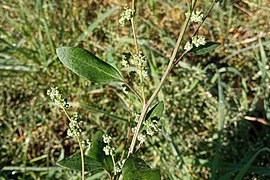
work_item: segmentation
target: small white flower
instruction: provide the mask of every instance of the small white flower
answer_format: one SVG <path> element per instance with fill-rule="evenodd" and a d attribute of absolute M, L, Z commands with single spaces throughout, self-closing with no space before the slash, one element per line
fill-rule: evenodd
<path fill-rule="evenodd" d="M 56 103 L 56 104 L 65 108 L 68 108 L 69 104 L 67 102 L 66 98 L 62 97 L 62 95 L 58 87 L 51 87 L 51 88 L 47 90 L 47 95 L 51 97 L 49 98 Z"/>
<path fill-rule="evenodd" d="M 185 45 L 184 48 L 184 50 L 189 51 L 193 48 L 193 44 L 188 41 Z"/>
<path fill-rule="evenodd" d="M 103 149 L 103 150 L 105 153 L 105 155 L 110 155 L 111 147 L 108 145 L 106 145 Z"/>
<path fill-rule="evenodd" d="M 103 142 L 107 144 L 111 144 L 110 143 L 112 139 L 112 137 L 106 134 L 104 134 L 103 137 Z"/>
<path fill-rule="evenodd" d="M 125 93 L 123 94 L 128 94 L 128 88 L 125 86 L 123 86 L 122 91 Z"/>
<path fill-rule="evenodd" d="M 123 161 L 118 161 L 115 165 L 114 172 L 116 173 L 120 173 L 122 170 L 123 166 L 125 162 L 125 160 L 121 160 Z"/>
<path fill-rule="evenodd" d="M 69 128 L 67 132 L 67 135 L 71 137 L 76 137 L 80 136 L 80 134 L 82 131 L 79 126 L 78 121 L 78 115 L 76 112 L 71 118 L 69 124 Z"/>
<path fill-rule="evenodd" d="M 149 77 L 148 76 L 148 74 L 146 70 L 143 70 L 142 72 L 142 76 L 145 78 Z"/>
<path fill-rule="evenodd" d="M 156 120 L 150 121 L 152 120 L 148 120 L 144 122 L 144 125 L 146 130 L 146 134 L 152 136 L 155 134 L 153 133 L 160 131 L 160 129 L 158 125 L 158 122 Z"/>
<path fill-rule="evenodd" d="M 146 129 L 146 133 L 151 136 L 155 135 L 154 134 L 154 131 L 150 128 L 149 127 Z"/>
<path fill-rule="evenodd" d="M 138 140 L 140 143 L 141 144 L 145 142 L 146 138 L 147 137 L 143 134 L 139 134 L 138 136 Z"/>
<path fill-rule="evenodd" d="M 134 134 L 137 129 L 137 127 L 133 127 L 131 130 Z"/>
<path fill-rule="evenodd" d="M 203 20 L 203 13 L 201 11 L 197 10 L 195 11 L 197 12 L 192 12 L 192 14 L 190 20 L 192 22 L 201 23 Z"/>
<path fill-rule="evenodd" d="M 144 53 L 142 52 L 137 53 L 139 54 L 134 54 L 132 57 L 130 63 L 131 61 L 131 64 L 138 66 L 144 66 L 146 62 L 146 57 Z"/>
<path fill-rule="evenodd" d="M 205 37 L 203 36 L 193 36 L 192 39 L 192 43 L 197 47 L 199 47 L 201 45 L 205 45 L 206 41 L 205 42 Z"/>
<path fill-rule="evenodd" d="M 114 168 L 114 172 L 116 173 L 120 173 L 121 172 L 121 168 L 116 164 Z"/>
<path fill-rule="evenodd" d="M 130 8 L 126 7 L 125 6 L 125 10 L 120 16 L 122 17 L 119 19 L 119 23 L 122 27 L 123 26 L 129 21 L 130 21 L 133 15 L 133 12 Z"/>
<path fill-rule="evenodd" d="M 82 141 L 82 147 L 85 148 L 90 148 L 92 144 L 91 143 L 89 139 Z"/>
<path fill-rule="evenodd" d="M 128 61 L 124 60 L 122 60 L 122 66 L 127 67 L 129 67 Z"/>

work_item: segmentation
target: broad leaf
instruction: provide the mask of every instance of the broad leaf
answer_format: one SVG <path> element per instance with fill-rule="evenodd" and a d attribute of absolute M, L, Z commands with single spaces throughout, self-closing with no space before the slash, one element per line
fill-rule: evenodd
<path fill-rule="evenodd" d="M 122 78 L 121 74 L 118 72 L 119 71 L 109 64 L 101 60 L 90 52 L 86 50 L 81 48 L 71 47 L 61 47 L 56 49 L 56 51 L 57 55 L 62 63 L 74 72 L 79 75 L 84 77 L 93 82 L 103 84 L 113 82 L 119 82 L 123 81 L 123 76 Z"/>
<path fill-rule="evenodd" d="M 213 51 L 221 44 L 214 42 L 208 42 L 204 45 L 202 45 L 198 47 L 192 48 L 190 52 L 192 52 L 197 55 L 202 55 Z"/>
<path fill-rule="evenodd" d="M 164 102 L 162 101 L 158 103 L 147 113 L 146 117 L 146 121 L 148 119 L 152 120 L 151 119 L 159 120 L 162 115 L 164 108 Z"/>
<path fill-rule="evenodd" d="M 137 157 L 133 156 L 134 157 L 130 157 L 126 160 L 122 170 L 123 174 L 123 180 L 160 180 L 160 171 L 157 169 L 154 170 L 149 167 L 143 160 Z"/>
<path fill-rule="evenodd" d="M 81 157 L 80 153 L 78 153 L 66 158 L 65 158 L 56 163 L 63 167 L 64 167 L 75 170 L 81 171 L 82 169 L 81 170 L 82 165 L 81 161 Z M 103 170 L 102 164 L 99 162 L 88 156 L 84 156 L 84 161 L 85 171 L 98 171 Z"/>
<path fill-rule="evenodd" d="M 114 167 L 113 168 L 113 164 L 111 156 L 106 156 L 103 150 L 103 149 L 106 145 L 103 141 L 103 133 L 102 131 L 98 131 L 94 136 L 92 139 L 92 145 L 90 150 L 88 154 L 90 157 L 99 162 L 102 164 L 104 169 L 109 172 L 112 172 Z"/>

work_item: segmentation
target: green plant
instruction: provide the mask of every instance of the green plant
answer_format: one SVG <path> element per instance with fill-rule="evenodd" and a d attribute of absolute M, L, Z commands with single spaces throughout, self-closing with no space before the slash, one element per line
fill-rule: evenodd
<path fill-rule="evenodd" d="M 79 144 L 80 150 L 80 155 L 75 154 L 58 162 L 59 165 L 73 169 L 82 171 L 82 179 L 84 179 L 85 171 L 92 172 L 97 172 L 103 170 L 107 172 L 111 179 L 122 179 L 126 180 L 131 179 L 160 179 L 160 171 L 156 169 L 151 169 L 141 158 L 137 157 L 135 151 L 137 152 L 145 141 L 147 136 L 151 136 L 156 132 L 160 131 L 160 124 L 159 120 L 162 115 L 164 108 L 164 102 L 157 102 L 151 109 L 151 107 L 164 84 L 169 74 L 173 68 L 177 66 L 184 56 L 190 53 L 197 55 L 202 55 L 214 50 L 220 44 L 213 42 L 206 42 L 204 36 L 198 36 L 199 29 L 206 19 L 216 3 L 221 1 L 214 0 L 205 17 L 200 11 L 195 11 L 197 0 L 193 0 L 189 6 L 189 11 L 186 15 L 186 19 L 182 27 L 172 54 L 159 82 L 153 93 L 148 97 L 149 92 L 146 91 L 146 86 L 148 79 L 148 70 L 146 66 L 146 58 L 143 52 L 139 51 L 139 46 L 138 44 L 134 20 L 135 16 L 135 1 L 133 0 L 131 9 L 126 8 L 118 22 L 122 25 L 131 22 L 136 54 L 129 53 L 124 54 L 123 65 L 127 68 L 129 72 L 126 78 L 114 67 L 100 59 L 90 52 L 81 48 L 73 47 L 59 47 L 56 51 L 58 57 L 62 63 L 78 75 L 82 76 L 95 83 L 104 84 L 115 82 L 123 84 L 123 92 L 130 98 L 130 90 L 137 98 L 141 105 L 140 115 L 134 114 L 134 121 L 129 120 L 130 127 L 127 131 L 127 136 L 124 148 L 115 150 L 111 143 L 112 138 L 101 131 L 97 132 L 92 139 L 92 145 L 86 151 L 82 144 L 87 144 L 80 137 L 81 131 L 77 121 L 78 119 L 77 115 L 71 118 L 66 110 L 67 103 L 57 88 L 51 88 L 48 92 L 52 100 L 56 102 L 63 110 L 70 121 L 69 126 L 68 135 L 76 138 Z M 184 49 L 177 58 L 178 51 L 190 22 L 199 23 L 190 40 L 185 44 Z M 134 133 L 129 146 L 125 146 L 128 142 L 131 133 Z"/>

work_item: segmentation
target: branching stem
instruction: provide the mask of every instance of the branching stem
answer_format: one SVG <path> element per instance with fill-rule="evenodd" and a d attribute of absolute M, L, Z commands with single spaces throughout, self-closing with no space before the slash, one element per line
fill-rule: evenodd
<path fill-rule="evenodd" d="M 143 107 L 138 123 L 136 127 L 136 130 L 133 136 L 131 144 L 129 150 L 128 156 L 129 156 L 133 153 L 136 143 L 137 138 L 141 127 L 146 115 L 149 108 L 161 89 L 166 79 L 174 64 L 174 61 L 178 50 L 181 43 L 186 29 L 187 29 L 190 19 L 192 12 L 193 11 L 196 4 L 197 0 L 195 0 L 193 4 L 193 7 L 191 12 L 185 21 L 184 25 L 183 25 L 180 33 L 175 47 L 170 59 L 168 66 L 167 66 L 163 75 L 160 81 L 160 82 L 154 92 L 150 98 L 143 106 Z"/>

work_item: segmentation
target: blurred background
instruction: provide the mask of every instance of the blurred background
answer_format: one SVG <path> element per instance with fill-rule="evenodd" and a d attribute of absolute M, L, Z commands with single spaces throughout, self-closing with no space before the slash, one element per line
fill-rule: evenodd
<path fill-rule="evenodd" d="M 52 103 L 45 91 L 52 86 L 59 86 L 70 103 L 69 113 L 79 112 L 82 121 L 81 126 L 84 130 L 83 137 L 90 138 L 98 130 L 103 130 L 114 137 L 115 147 L 123 144 L 128 124 L 124 121 L 140 109 L 137 99 L 128 99 L 122 91 L 121 84 L 103 85 L 94 84 L 66 69 L 57 58 L 55 49 L 60 46 L 77 46 L 85 48 L 122 71 L 125 77 L 129 74 L 121 64 L 123 52 L 135 52 L 130 24 L 122 28 L 118 22 L 124 6 L 131 6 L 131 2 L 120 0 L 66 0 L 62 1 L 50 0 L 1 0 L 0 5 L 0 154 L 0 179 L 80 179 L 80 173 L 61 168 L 56 165 L 57 161 L 78 151 L 78 145 L 74 139 L 67 137 L 68 122 L 63 112 Z M 224 0 L 223 3 L 215 5 L 210 15 L 198 33 L 206 36 L 207 41 L 219 42 L 221 44 L 214 52 L 201 56 L 187 55 L 179 65 L 173 69 L 157 99 L 165 101 L 165 111 L 161 119 L 162 131 L 147 141 L 140 152 L 140 156 L 152 167 L 161 169 L 162 179 L 243 179 L 270 179 L 270 94 L 270 73 L 269 69 L 270 45 L 270 0 Z M 161 76 L 172 52 L 188 8 L 185 0 L 143 0 L 137 2 L 136 27 L 140 50 L 146 54 L 150 77 L 147 86 L 147 95 L 151 95 Z M 205 0 L 198 2 L 197 8 L 206 13 L 213 2 Z M 89 174 L 87 179 L 107 179 L 106 174 L 102 172 L 97 174 Z M 191 24 L 185 36 L 184 43 L 192 35 L 197 25 Z M 179 51 L 183 50 L 184 42 Z"/>

